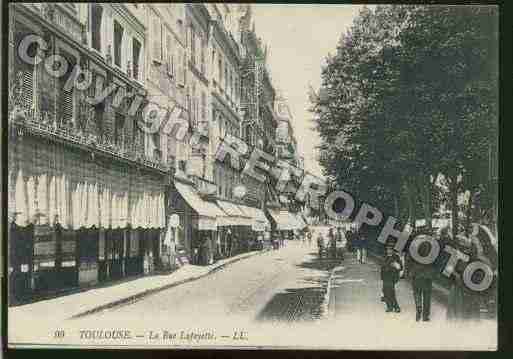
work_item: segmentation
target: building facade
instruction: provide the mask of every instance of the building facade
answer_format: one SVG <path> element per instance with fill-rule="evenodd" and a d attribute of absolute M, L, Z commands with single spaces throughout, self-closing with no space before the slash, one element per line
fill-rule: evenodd
<path fill-rule="evenodd" d="M 13 300 L 20 300 L 40 294 L 174 268 L 186 263 L 209 264 L 220 258 L 262 247 L 262 240 L 271 238 L 271 230 L 279 228 L 270 210 L 288 211 L 275 190 L 276 180 L 269 176 L 262 182 L 228 165 L 230 158 L 219 162 L 215 153 L 228 134 L 247 143 L 250 154 L 255 147 L 273 156 L 278 154 L 279 140 L 276 136 L 280 121 L 275 110 L 276 94 L 266 62 L 267 48 L 256 34 L 250 4 L 56 3 L 38 4 L 11 4 L 9 11 L 9 171 L 8 188 L 10 225 L 9 244 L 9 281 Z M 188 123 L 184 138 L 163 130 L 165 121 L 156 128 L 151 127 L 156 113 L 169 115 L 177 112 Z M 296 225 L 281 223 L 289 229 Z M 293 154 L 297 159 L 297 143 Z"/>
<path fill-rule="evenodd" d="M 138 8 L 117 4 L 28 4 L 11 4 L 9 20 L 9 79 L 11 88 L 9 102 L 9 199 L 10 229 L 9 242 L 10 256 L 9 269 L 12 298 L 17 299 L 43 292 L 93 284 L 130 275 L 150 272 L 157 263 L 161 231 L 165 227 L 164 184 L 168 181 L 169 168 L 158 152 L 150 153 L 143 133 L 136 124 L 142 115 L 141 110 L 130 111 L 130 95 L 144 90 L 146 30 L 137 13 Z M 38 35 L 39 46 L 24 46 L 28 35 Z M 87 72 L 93 85 L 89 86 L 79 72 Z M 29 61 L 21 56 L 25 47 Z"/>

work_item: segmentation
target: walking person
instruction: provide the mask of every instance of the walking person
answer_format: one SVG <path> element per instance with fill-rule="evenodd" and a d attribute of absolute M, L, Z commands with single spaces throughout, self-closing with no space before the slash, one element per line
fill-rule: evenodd
<path fill-rule="evenodd" d="M 385 257 L 383 263 L 381 267 L 381 279 L 383 282 L 383 294 L 386 305 L 386 312 L 400 312 L 400 308 L 396 298 L 395 287 L 396 284 L 399 279 L 399 272 L 402 270 L 401 261 L 398 255 L 394 252 L 393 245 L 394 244 L 388 243 L 385 247 Z"/>
<path fill-rule="evenodd" d="M 359 240 L 360 258 L 360 263 L 364 264 L 366 263 L 367 255 L 367 248 L 368 244 L 367 237 L 365 233 L 361 233 L 358 240 Z"/>
<path fill-rule="evenodd" d="M 346 234 L 347 242 L 346 241 L 347 252 L 349 253 L 353 253 L 354 251 L 354 231 L 350 228 Z"/>
<path fill-rule="evenodd" d="M 340 226 L 337 230 L 336 237 L 337 246 L 339 254 L 340 257 L 343 262 L 345 253 L 345 251 L 347 243 L 347 240 L 345 235 L 341 227 Z"/>
<path fill-rule="evenodd" d="M 433 264 L 422 264 L 414 260 L 410 254 L 408 249 L 406 257 L 406 266 L 408 275 L 412 281 L 413 294 L 416 308 L 416 322 L 420 321 L 421 317 L 423 321 L 430 321 L 432 283 L 437 271 Z M 429 243 L 425 240 L 418 249 L 418 252 L 421 257 L 426 257 L 429 253 L 431 249 Z M 416 237 L 417 238 L 422 238 L 428 236 L 423 234 Z"/>
<path fill-rule="evenodd" d="M 306 235 L 307 237 L 308 242 L 308 246 L 311 247 L 313 234 L 312 234 L 311 230 L 308 230 Z"/>
<path fill-rule="evenodd" d="M 324 250 L 324 239 L 321 231 L 319 231 L 317 238 L 317 244 L 318 248 L 319 258 L 323 258 L 322 257 Z"/>
<path fill-rule="evenodd" d="M 361 258 L 362 254 L 360 246 L 360 237 L 361 233 L 359 231 L 355 233 L 353 239 L 353 247 L 356 252 L 357 262 L 360 263 L 361 263 Z"/>
<path fill-rule="evenodd" d="M 328 235 L 328 243 L 330 255 L 331 258 L 334 259 L 336 258 L 336 239 L 333 228 L 332 226 L 329 230 Z"/>

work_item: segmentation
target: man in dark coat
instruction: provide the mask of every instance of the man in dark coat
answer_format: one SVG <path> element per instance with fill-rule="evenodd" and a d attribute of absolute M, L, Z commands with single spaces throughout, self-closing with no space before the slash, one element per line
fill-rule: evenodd
<path fill-rule="evenodd" d="M 402 269 L 401 259 L 395 251 L 394 253 L 393 244 L 387 243 L 385 247 L 385 257 L 381 269 L 381 279 L 383 282 L 383 294 L 386 305 L 386 312 L 400 312 L 400 308 L 396 299 L 395 286 L 399 278 L 399 273 Z"/>
<path fill-rule="evenodd" d="M 411 278 L 416 309 L 416 321 L 420 321 L 421 315 L 424 322 L 430 320 L 431 301 L 432 283 L 437 271 L 435 265 L 431 264 L 422 264 L 416 261 L 411 255 L 408 249 L 406 259 L 406 265 L 409 277 Z M 430 251 L 430 244 L 426 242 L 423 242 L 418 249 L 418 252 L 421 257 L 426 257 Z M 424 233 L 416 237 L 426 236 Z"/>

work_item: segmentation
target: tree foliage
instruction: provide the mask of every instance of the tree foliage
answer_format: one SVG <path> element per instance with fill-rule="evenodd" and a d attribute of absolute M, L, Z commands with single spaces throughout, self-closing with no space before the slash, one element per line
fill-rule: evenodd
<path fill-rule="evenodd" d="M 431 214 L 444 198 L 435 182 L 440 174 L 448 180 L 451 193 L 457 195 L 466 189 L 473 190 L 488 183 L 488 149 L 497 141 L 498 95 L 498 22 L 496 6 L 428 6 L 388 5 L 377 6 L 374 12 L 364 7 L 348 31 L 341 36 L 336 54 L 327 56 L 322 72 L 322 84 L 317 96 L 311 98 L 315 126 L 322 140 L 320 147 L 320 162 L 326 176 L 350 191 L 361 200 L 378 202 L 382 211 L 387 211 L 414 223 L 416 218 L 426 218 L 431 224 Z M 453 210 L 457 214 L 456 202 L 450 200 Z"/>

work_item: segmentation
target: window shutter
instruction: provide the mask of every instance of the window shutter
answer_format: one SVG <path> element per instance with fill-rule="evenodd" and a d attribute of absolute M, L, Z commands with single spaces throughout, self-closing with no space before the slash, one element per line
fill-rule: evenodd
<path fill-rule="evenodd" d="M 21 102 L 24 108 L 28 109 L 32 107 L 33 98 L 34 74 L 33 67 L 30 67 L 26 66 L 29 67 L 25 70 L 23 70 L 23 82 L 22 97 Z"/>
<path fill-rule="evenodd" d="M 182 86 L 185 86 L 185 77 L 184 56 L 183 49 L 178 47 L 177 52 L 177 60 L 178 80 L 178 84 Z"/>
<path fill-rule="evenodd" d="M 169 74 L 174 77 L 173 64 L 172 58 L 173 54 L 172 41 L 172 36 L 168 29 L 166 33 L 166 60 L 168 68 L 167 67 L 168 74 Z"/>
<path fill-rule="evenodd" d="M 206 119 L 206 105 L 207 107 L 206 100 L 206 95 L 203 91 L 202 96 L 202 114 L 201 112 L 202 120 L 205 121 Z"/>
<path fill-rule="evenodd" d="M 187 84 L 187 58 L 184 49 L 182 49 L 181 52 L 182 73 L 182 82 L 184 86 Z"/>
<path fill-rule="evenodd" d="M 70 56 L 64 56 L 68 60 L 69 66 L 68 70 L 66 74 L 60 78 L 60 92 L 59 96 L 60 106 L 60 111 L 62 123 L 66 124 L 73 120 L 74 110 L 74 99 L 73 92 L 74 94 L 73 86 L 69 91 L 63 90 L 67 80 L 71 74 L 73 67 L 74 69 L 75 63 L 72 61 L 70 61 Z"/>
<path fill-rule="evenodd" d="M 61 118 L 65 124 L 66 123 L 67 123 L 73 119 L 73 91 L 72 89 L 69 91 L 62 90 L 60 96 L 59 96 L 61 103 Z M 64 83 L 63 86 L 61 87 L 64 87 Z"/>

